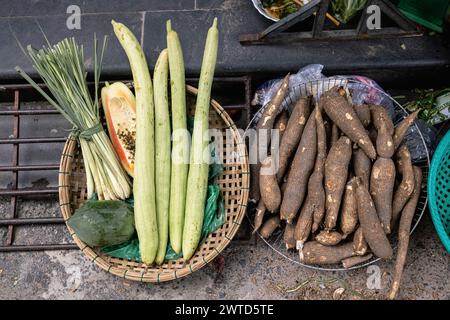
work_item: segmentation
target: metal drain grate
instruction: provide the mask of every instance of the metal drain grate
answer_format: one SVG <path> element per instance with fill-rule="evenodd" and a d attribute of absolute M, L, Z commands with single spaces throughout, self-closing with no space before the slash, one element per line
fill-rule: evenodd
<path fill-rule="evenodd" d="M 57 196 L 58 192 L 57 179 L 60 156 L 67 134 L 64 129 L 71 128 L 58 112 L 50 106 L 28 85 L 0 85 L 0 252 L 21 251 L 63 250 L 78 248 L 72 242 L 65 229 L 63 218 L 60 215 Z M 245 128 L 250 119 L 251 77 L 243 77 L 219 77 L 214 79 L 213 97 L 223 105 L 235 122 L 238 128 Z M 235 240 L 249 241 L 248 225 L 243 225 Z M 41 133 L 39 126 L 42 121 L 49 127 Z M 187 83 L 194 85 L 199 81 L 195 78 L 188 78 Z M 58 122 L 60 130 L 50 129 Z M 63 136 L 55 136 L 59 132 L 64 132 Z"/>

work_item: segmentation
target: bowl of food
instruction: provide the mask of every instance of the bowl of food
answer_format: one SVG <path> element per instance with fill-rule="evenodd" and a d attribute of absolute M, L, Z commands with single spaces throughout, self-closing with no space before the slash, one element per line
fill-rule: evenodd
<path fill-rule="evenodd" d="M 296 12 L 301 9 L 301 7 L 309 3 L 311 0 L 252 0 L 254 6 L 258 11 L 262 15 L 268 19 L 276 22 L 285 17 Z M 326 13 L 326 16 L 329 21 L 337 27 L 341 24 L 335 17 L 328 13 Z"/>
<path fill-rule="evenodd" d="M 252 0 L 254 6 L 258 11 L 262 15 L 268 19 L 273 21 L 277 21 L 283 18 L 288 15 L 297 11 L 305 4 L 310 1 L 300 0 Z"/>

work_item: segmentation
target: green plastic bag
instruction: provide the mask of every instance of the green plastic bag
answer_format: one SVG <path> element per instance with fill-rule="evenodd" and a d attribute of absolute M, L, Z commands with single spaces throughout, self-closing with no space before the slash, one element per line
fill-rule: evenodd
<path fill-rule="evenodd" d="M 208 235 L 221 227 L 225 221 L 225 214 L 224 201 L 221 196 L 219 186 L 215 178 L 223 171 L 223 167 L 217 160 L 214 150 L 213 150 L 211 155 L 213 159 L 212 164 L 210 164 L 208 174 L 208 181 L 207 198 L 205 206 L 204 222 L 203 223 L 201 237 L 201 243 L 206 239 Z M 139 242 L 137 238 L 134 238 L 121 244 L 101 248 L 101 251 L 106 254 L 113 257 L 137 261 L 141 261 L 139 249 Z M 176 254 L 169 243 L 166 250 L 165 261 L 174 260 L 182 257 L 182 253 Z M 125 200 L 130 204 L 134 205 L 133 198 Z"/>

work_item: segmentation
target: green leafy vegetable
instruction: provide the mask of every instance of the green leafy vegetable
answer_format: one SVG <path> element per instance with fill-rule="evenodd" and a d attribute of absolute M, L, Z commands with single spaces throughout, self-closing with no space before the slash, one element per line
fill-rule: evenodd
<path fill-rule="evenodd" d="M 423 120 L 432 125 L 443 121 L 447 120 L 449 116 L 449 103 L 438 103 L 439 98 L 450 94 L 450 87 L 442 90 L 436 90 L 430 89 L 426 90 L 416 89 L 413 91 L 419 96 L 416 100 L 408 102 L 404 106 L 408 111 L 413 112 L 420 109 L 419 118 Z"/>
<path fill-rule="evenodd" d="M 355 16 L 357 12 L 363 9 L 367 1 L 368 0 L 332 0 L 331 5 L 335 17 L 343 23 L 347 23 Z"/>

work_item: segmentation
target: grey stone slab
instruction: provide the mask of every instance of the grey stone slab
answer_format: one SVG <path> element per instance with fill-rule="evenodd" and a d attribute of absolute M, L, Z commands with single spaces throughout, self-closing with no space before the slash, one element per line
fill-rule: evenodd
<path fill-rule="evenodd" d="M 7 231 L 8 231 L 7 227 L 0 227 L 0 242 L 3 243 L 6 241 L 7 237 Z"/>
<path fill-rule="evenodd" d="M 7 197 L 2 197 L 4 196 L 0 197 L 0 218 L 9 218 L 11 215 L 11 208 L 10 199 Z M 1 230 L 0 232 L 1 234 Z"/>
<path fill-rule="evenodd" d="M 251 0 L 249 1 L 235 0 L 196 0 L 196 9 L 210 10 L 211 9 L 217 9 L 228 10 L 226 9 L 240 10 L 247 7 L 248 7 L 249 2 L 252 7 L 253 7 L 251 4 Z"/>
<path fill-rule="evenodd" d="M 18 202 L 18 216 L 21 218 L 52 217 L 61 217 L 61 213 L 58 201 L 57 201 L 56 197 L 50 197 L 48 198 L 42 198 L 37 201 L 24 198 Z M 35 240 L 40 240 L 37 236 Z M 63 232 L 67 233 L 66 231 Z"/>
<path fill-rule="evenodd" d="M 373 269 L 363 268 L 346 272 L 319 272 L 299 266 L 280 257 L 259 240 L 256 245 L 238 245 L 233 243 L 223 251 L 224 270 L 221 274 L 212 265 L 205 267 L 186 278 L 158 285 L 142 284 L 129 281 L 109 274 L 97 267 L 78 250 L 70 251 L 55 251 L 24 253 L 0 253 L 0 299 L 147 299 L 290 299 L 294 300 L 315 299 L 332 299 L 334 291 L 339 288 L 345 288 L 342 299 L 356 300 L 365 299 L 385 299 L 392 277 L 394 261 L 386 261 L 375 264 L 380 274 L 380 288 L 371 288 L 367 286 L 368 277 L 373 273 Z M 450 258 L 439 241 L 429 217 L 425 216 L 412 238 L 398 299 L 448 299 L 450 292 L 450 280 L 448 276 L 450 262 Z M 285 291 L 298 287 L 302 283 L 306 285 L 290 293 Z M 47 240 L 46 235 L 40 240 Z"/>
<path fill-rule="evenodd" d="M 220 44 L 216 73 L 221 74 L 246 73 L 269 73 L 278 74 L 295 71 L 302 66 L 313 63 L 320 63 L 325 65 L 325 72 L 333 73 L 335 72 L 365 74 L 373 75 L 377 79 L 389 80 L 399 76 L 410 77 L 408 72 L 412 70 L 438 68 L 449 64 L 450 52 L 446 49 L 435 50 L 431 48 L 440 47 L 440 39 L 435 37 L 407 38 L 336 42 L 315 42 L 254 46 L 242 46 L 238 40 L 240 34 L 260 32 L 269 26 L 270 22 L 259 15 L 249 2 L 237 1 L 204 1 L 198 0 L 198 6 L 209 10 L 186 11 L 171 17 L 168 13 L 147 13 L 145 29 L 145 48 L 150 60 L 150 65 L 154 65 L 158 51 L 165 46 L 164 39 L 161 34 L 164 30 L 164 20 L 170 17 L 180 36 L 184 50 L 186 69 L 188 73 L 198 74 L 201 64 L 205 33 L 215 15 L 219 18 Z M 189 26 L 184 28 L 179 26 Z"/>
<path fill-rule="evenodd" d="M 19 165 L 37 165 L 58 164 L 60 159 L 64 144 L 62 143 L 48 143 L 46 144 L 22 144 L 20 147 Z M 56 187 L 58 184 L 58 176 L 56 170 L 45 170 L 43 171 L 21 171 L 18 176 L 19 180 L 18 185 L 19 188 L 27 188 L 36 187 L 36 183 L 38 183 L 40 187 Z M 12 145 L 0 145 L 0 166 L 8 166 L 12 164 Z M 8 188 L 12 184 L 13 174 L 10 172 L 0 172 L 0 189 Z"/>
<path fill-rule="evenodd" d="M 68 7 L 74 5 L 78 6 L 82 14 L 91 13 L 108 13 L 115 12 L 119 13 L 144 11 L 153 10 L 175 10 L 194 9 L 195 4 L 195 0 L 142 0 L 122 1 L 100 0 L 17 0 L 15 1 L 3 1 L 0 11 L 0 17 L 11 16 L 39 16 L 62 15 L 66 15 Z"/>
<path fill-rule="evenodd" d="M 0 189 L 3 189 L 8 187 L 9 184 L 10 186 L 11 180 L 11 173 L 7 172 L 0 172 Z"/>
<path fill-rule="evenodd" d="M 0 119 L 0 137 L 4 138 L 8 137 L 12 134 L 13 128 L 13 117 L 11 116 L 1 116 Z M 5 110 L 3 111 L 9 110 L 8 108 L 4 108 L 1 104 L 0 106 L 0 110 Z M 2 152 L 0 152 L 0 164 L 2 161 Z"/>
<path fill-rule="evenodd" d="M 55 115 L 22 115 L 20 123 L 20 138 L 38 138 L 42 137 L 51 138 L 58 138 L 67 136 L 71 126 L 60 114 Z M 37 144 L 20 144 L 20 150 L 19 165 L 35 165 L 58 164 L 64 145 L 63 143 L 41 143 Z M 58 184 L 58 178 L 57 171 L 23 171 L 19 173 L 19 188 L 29 188 L 35 186 L 35 182 L 41 182 L 40 187 L 56 187 Z M 2 116 L 0 119 L 0 139 L 6 139 L 11 137 L 13 126 L 13 116 Z M 0 144 L 0 166 L 12 165 L 13 154 L 12 156 L 13 146 L 10 144 Z M 25 102 L 21 104 L 21 110 L 34 109 L 49 109 L 47 102 Z M 5 188 L 12 183 L 13 176 L 11 172 L 0 172 L 0 188 Z M 7 104 L 1 104 L 0 110 L 8 110 Z"/>
<path fill-rule="evenodd" d="M 37 138 L 42 137 L 63 137 L 67 136 L 71 128 L 70 123 L 64 119 L 61 115 L 57 114 L 50 114 L 46 115 L 21 115 L 20 134 L 21 138 L 26 138 L 33 137 Z"/>
<path fill-rule="evenodd" d="M 22 226 L 16 226 L 14 229 L 15 233 L 14 242 L 15 245 L 22 245 L 45 244 L 65 244 L 72 243 L 72 240 L 69 234 L 65 225 L 61 224 L 59 225 L 44 225 Z"/>
<path fill-rule="evenodd" d="M 186 69 L 189 74 L 198 75 L 200 70 L 205 34 L 214 16 L 218 16 L 221 38 L 220 49 L 216 71 L 217 75 L 242 74 L 281 74 L 295 71 L 306 64 L 320 63 L 325 65 L 325 71 L 331 73 L 355 73 L 372 76 L 378 80 L 389 81 L 393 84 L 405 83 L 420 78 L 427 82 L 445 74 L 450 65 L 450 49 L 444 46 L 442 38 L 438 36 L 429 36 L 410 38 L 398 38 L 363 40 L 358 41 L 312 42 L 256 46 L 241 46 L 238 40 L 240 34 L 261 32 L 272 23 L 260 15 L 253 7 L 250 1 L 230 0 L 223 1 L 209 0 L 196 0 L 196 10 L 151 10 L 145 13 L 144 47 L 152 69 L 159 52 L 165 45 L 165 20 L 171 18 L 183 41 L 186 63 Z M 109 19 L 123 20 L 140 37 L 140 26 L 144 18 L 143 13 L 127 14 L 120 13 L 104 14 L 89 13 L 82 16 L 82 29 L 78 31 L 70 31 L 65 28 L 66 15 L 38 18 L 51 35 L 52 41 L 61 39 L 65 36 L 74 35 L 89 46 L 90 40 L 94 31 L 100 34 L 111 34 Z M 0 17 L 0 42 L 6 44 L 0 48 L 0 82 L 12 81 L 18 77 L 12 68 L 17 64 L 25 64 L 8 29 L 8 20 Z M 104 77 L 122 77 L 130 74 L 126 59 L 116 40 L 112 38 L 104 66 Z M 22 43 L 42 44 L 42 38 L 31 18 L 16 18 L 14 24 Z M 113 1 L 110 6 L 120 8 L 120 3 Z"/>
<path fill-rule="evenodd" d="M 141 29 L 143 22 L 143 14 L 139 13 L 123 13 L 109 14 L 83 15 L 81 19 L 81 30 L 69 30 L 66 25 L 66 16 L 30 17 L 0 18 L 0 42 L 7 45 L 1 45 L 0 50 L 1 64 L 7 66 L 5 72 L 14 77 L 18 76 L 14 69 L 16 65 L 20 66 L 27 72 L 34 76 L 36 75 L 29 62 L 20 49 L 14 37 L 14 32 L 19 42 L 25 46 L 28 45 L 38 48 L 46 44 L 45 39 L 39 27 L 39 24 L 50 42 L 55 43 L 67 37 L 75 37 L 78 43 L 84 45 L 86 63 L 88 70 L 92 70 L 92 64 L 93 38 L 95 33 L 100 43 L 106 34 L 109 38 L 109 42 L 104 57 L 105 75 L 109 72 L 122 73 L 129 70 L 128 61 L 124 52 L 115 38 L 111 24 L 111 20 L 114 19 L 127 25 L 140 40 L 141 38 Z"/>
<path fill-rule="evenodd" d="M 24 171 L 19 173 L 19 181 L 18 186 L 19 188 L 36 189 L 41 189 L 53 187 L 53 188 L 58 187 L 58 175 L 57 170 L 47 170 L 45 171 Z M 63 148 L 62 144 L 59 149 L 60 150 L 55 150 L 55 153 L 51 160 L 55 161 L 54 160 L 56 157 L 61 155 Z"/>
<path fill-rule="evenodd" d="M 20 138 L 37 138 L 41 137 L 54 138 L 66 137 L 71 129 L 71 125 L 60 115 L 45 115 L 21 116 Z M 19 165 L 33 165 L 58 164 L 63 149 L 64 143 L 47 143 L 45 144 L 22 144 L 20 147 L 20 152 Z M 41 183 L 40 187 L 54 187 L 58 185 L 57 171 L 24 171 L 19 173 L 19 187 L 32 187 L 38 181 L 45 182 L 46 186 Z M 37 105 L 42 108 L 47 109 L 50 107 L 44 102 L 38 102 L 34 103 L 25 103 L 21 105 L 22 110 L 31 108 L 38 109 Z"/>

